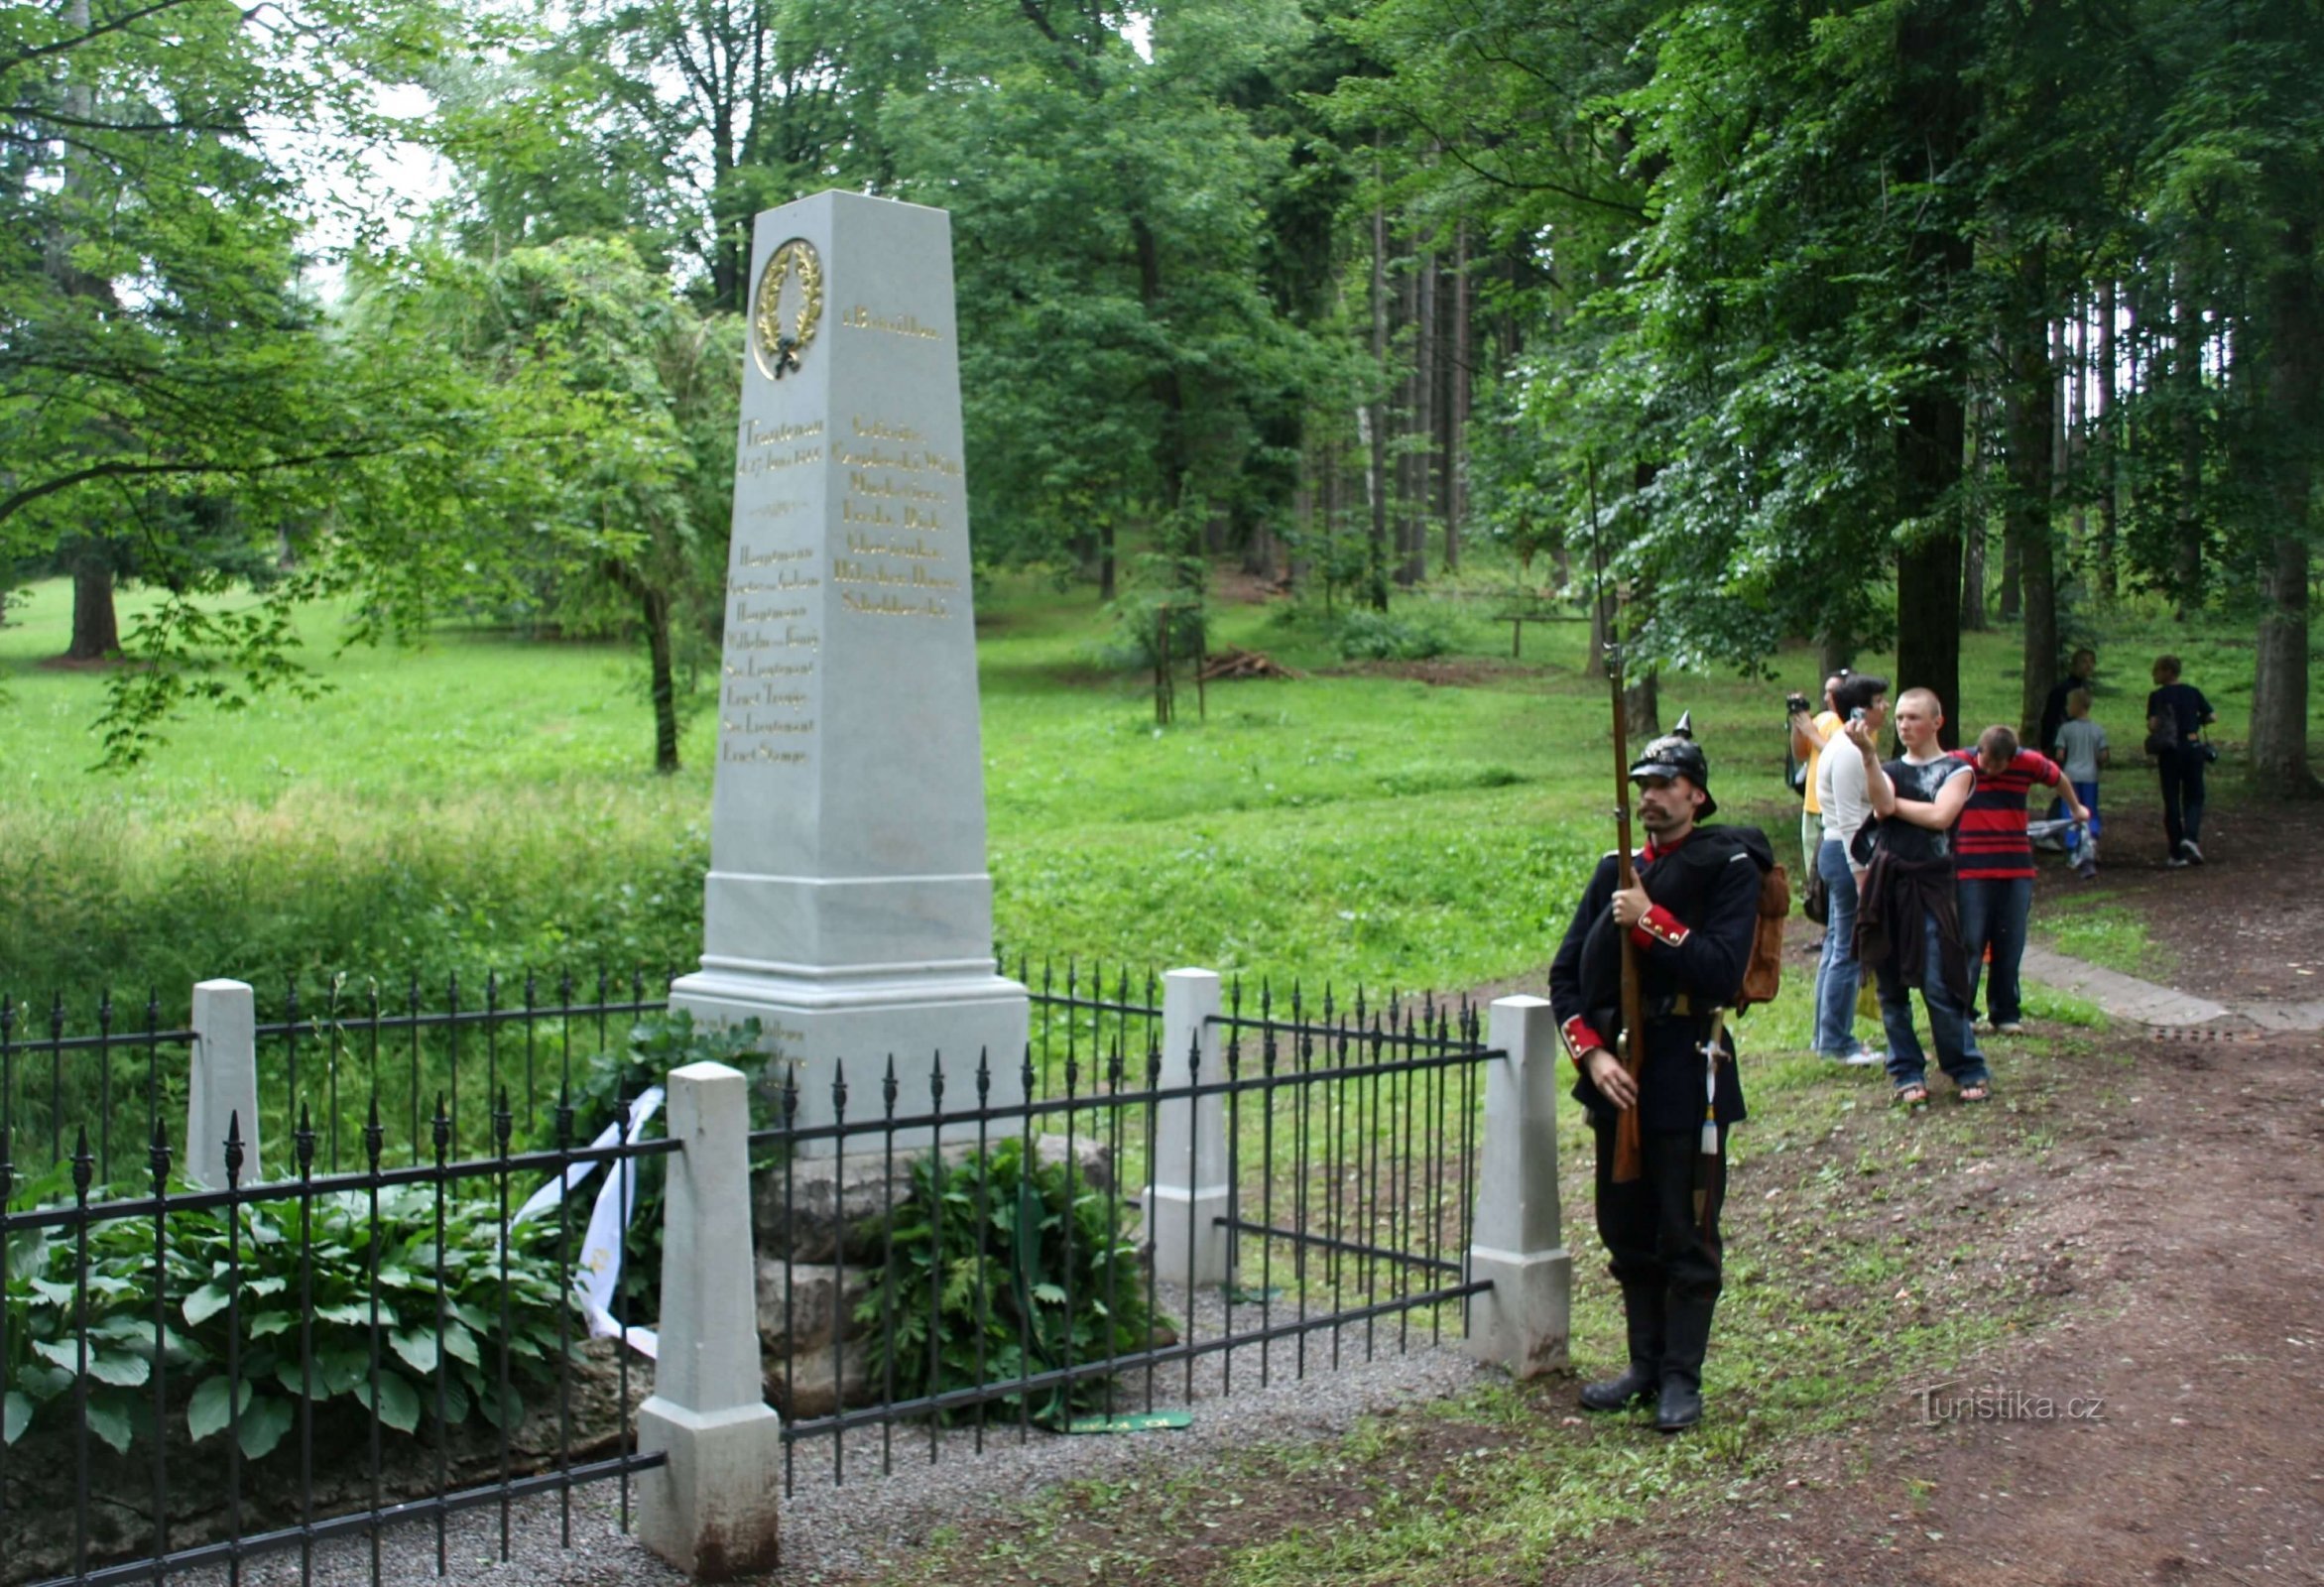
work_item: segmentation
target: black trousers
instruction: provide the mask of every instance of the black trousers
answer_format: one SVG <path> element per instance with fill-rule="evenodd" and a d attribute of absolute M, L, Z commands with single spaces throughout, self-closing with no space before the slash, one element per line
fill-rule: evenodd
<path fill-rule="evenodd" d="M 1610 1255 L 1613 1275 L 1626 1290 L 1635 1285 L 1679 1303 L 1715 1301 L 1722 1288 L 1723 1247 L 1719 1223 L 1726 1185 L 1726 1126 L 1720 1126 L 1720 1153 L 1715 1159 L 1700 1153 L 1700 1128 L 1677 1132 L 1641 1131 L 1641 1178 L 1626 1184 L 1614 1183 L 1615 1125 L 1593 1120 L 1596 1138 L 1596 1209 L 1598 1229 Z M 1693 1196 L 1699 1186 L 1705 1193 L 1703 1211 L 1698 1217 Z"/>
<path fill-rule="evenodd" d="M 2159 784 L 2166 835 L 2167 857 L 2176 857 L 2182 840 L 2191 839 L 2200 844 L 2200 833 L 2206 800 L 2205 780 L 2207 761 L 2200 750 L 2183 746 L 2172 753 L 2158 757 Z"/>

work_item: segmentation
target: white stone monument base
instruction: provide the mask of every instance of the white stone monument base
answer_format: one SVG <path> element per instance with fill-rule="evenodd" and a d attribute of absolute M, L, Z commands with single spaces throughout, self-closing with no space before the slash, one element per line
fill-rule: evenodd
<path fill-rule="evenodd" d="M 732 1026 L 757 1017 L 764 1029 L 762 1049 L 793 1066 L 798 1088 L 797 1129 L 827 1128 L 834 1120 L 833 1077 L 842 1071 L 847 1089 L 845 1119 L 849 1125 L 874 1125 L 884 1117 L 883 1082 L 892 1057 L 899 1082 L 896 1117 L 925 1116 L 934 1110 L 930 1081 L 934 1060 L 942 1057 L 944 1112 L 963 1116 L 940 1132 L 944 1141 L 975 1140 L 978 1060 L 990 1061 L 990 1085 L 983 1104 L 992 1109 L 1020 1108 L 1025 1100 L 1022 1073 L 1031 1027 L 1027 988 L 992 972 L 989 959 L 978 968 L 890 966 L 846 971 L 706 968 L 673 982 L 670 1007 L 689 1011 L 699 1024 Z M 838 1155 L 842 1143 L 828 1137 L 798 1143 L 801 1157 Z M 881 1150 L 886 1138 L 873 1131 L 845 1138 L 850 1154 Z M 927 1145 L 935 1136 L 925 1126 L 896 1132 L 897 1149 Z M 771 1083 L 781 1071 L 770 1065 Z"/>
<path fill-rule="evenodd" d="M 779 1562 L 779 1531 L 776 1499 L 783 1479 L 782 1426 L 776 1411 L 762 1404 L 703 1413 L 675 1405 L 657 1395 L 639 1408 L 637 1430 L 640 1454 L 664 1453 L 668 1463 L 640 1477 L 639 1537 L 647 1548 L 696 1580 L 718 1581 L 765 1573 Z"/>
<path fill-rule="evenodd" d="M 1571 1285 L 1571 1259 L 1562 1248 L 1543 1254 L 1525 1255 L 1470 1248 L 1470 1279 L 1490 1282 L 1494 1287 L 1471 1297 L 1467 1353 L 1504 1365 L 1520 1380 L 1566 1367 Z"/>

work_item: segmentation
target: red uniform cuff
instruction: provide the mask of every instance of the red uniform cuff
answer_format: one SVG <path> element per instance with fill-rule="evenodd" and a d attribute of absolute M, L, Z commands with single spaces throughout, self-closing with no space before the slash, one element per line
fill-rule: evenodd
<path fill-rule="evenodd" d="M 1559 1030 L 1570 1058 L 1578 1069 L 1583 1066 L 1583 1055 L 1588 1051 L 1605 1045 L 1604 1041 L 1593 1029 L 1588 1026 L 1579 1015 L 1566 1021 Z"/>
<path fill-rule="evenodd" d="M 1666 910 L 1657 905 L 1651 908 L 1631 930 L 1634 943 L 1643 948 L 1658 945 L 1673 947 L 1681 946 L 1689 934 L 1689 928 Z"/>

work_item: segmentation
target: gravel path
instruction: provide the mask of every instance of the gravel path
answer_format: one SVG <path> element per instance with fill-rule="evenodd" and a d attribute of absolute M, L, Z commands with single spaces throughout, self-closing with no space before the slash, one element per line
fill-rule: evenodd
<path fill-rule="evenodd" d="M 1329 1439 L 1368 1414 L 1407 1403 L 1448 1398 L 1489 1379 L 1494 1372 L 1457 1351 L 1458 1312 L 1446 1307 L 1441 1342 L 1432 1341 L 1426 1313 L 1413 1315 L 1407 1329 L 1394 1317 L 1341 1327 L 1336 1368 L 1329 1329 L 1269 1343 L 1219 1351 L 1195 1358 L 1190 1401 L 1185 1363 L 1156 1369 L 1151 1386 L 1154 1408 L 1192 1407 L 1190 1427 L 1133 1435 L 1063 1436 L 997 1422 L 984 1430 L 981 1454 L 973 1426 L 938 1433 L 932 1463 L 927 1429 L 915 1424 L 857 1429 L 844 1440 L 844 1480 L 834 1484 L 832 1442 L 818 1439 L 795 1446 L 792 1494 L 782 1501 L 783 1563 L 770 1580 L 782 1587 L 851 1582 L 939 1526 L 1029 1501 L 1053 1484 L 1160 1464 L 1189 1468 L 1233 1449 Z M 511 1506 L 509 1560 L 500 1561 L 500 1510 L 492 1506 L 454 1516 L 446 1526 L 446 1575 L 437 1578 L 435 1528 L 426 1520 L 398 1526 L 382 1536 L 380 1581 L 543 1587 L 623 1582 L 661 1587 L 685 1581 L 619 1530 L 618 1488 L 600 1483 L 572 1494 L 572 1547 L 560 1547 L 557 1498 L 536 1495 Z M 371 1580 L 369 1540 L 354 1536 L 317 1548 L 311 1580 L 326 1587 L 360 1587 Z M 1159 1295 L 1164 1313 L 1190 1323 L 1190 1339 L 1221 1338 L 1228 1318 L 1215 1291 L 1205 1291 L 1189 1313 L 1183 1292 Z M 296 1550 L 248 1562 L 240 1578 L 253 1587 L 286 1587 L 303 1579 Z M 1147 1409 L 1149 1382 L 1143 1370 L 1120 1380 L 1120 1410 Z M 199 1587 L 228 1587 L 223 1568 L 172 1576 Z M 1233 1324 L 1247 1331 L 1260 1323 L 1260 1307 L 1237 1305 Z M 1278 1301 L 1271 1319 L 1278 1326 L 1293 1321 L 1293 1309 Z"/>

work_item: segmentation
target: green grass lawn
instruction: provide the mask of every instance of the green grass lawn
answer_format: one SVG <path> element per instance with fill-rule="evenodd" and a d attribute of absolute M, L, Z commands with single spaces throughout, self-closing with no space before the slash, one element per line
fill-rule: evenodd
<path fill-rule="evenodd" d="M 0 982 L 18 994 L 155 986 L 174 1004 L 193 978 L 226 973 L 262 982 L 347 970 L 391 978 L 558 964 L 684 965 L 697 950 L 699 880 L 707 849 L 711 715 L 690 718 L 678 776 L 654 777 L 642 666 L 625 646 L 535 643 L 448 626 L 419 648 L 337 650 L 341 612 L 310 610 L 302 621 L 322 699 L 269 698 L 231 714 L 197 707 L 147 767 L 122 778 L 92 771 L 104 677 L 42 667 L 66 641 L 69 586 L 36 584 L 0 635 L 7 749 L 0 770 Z M 1585 675 L 1585 625 L 1533 625 L 1515 664 L 1492 598 L 1427 603 L 1455 641 L 1456 687 L 1411 667 L 1337 663 L 1322 624 L 1281 605 L 1224 607 L 1210 643 L 1264 649 L 1309 676 L 1211 686 L 1205 718 L 1184 686 L 1173 726 L 1156 728 L 1148 678 L 1099 661 L 1113 635 L 1091 592 L 1003 577 L 982 595 L 979 652 L 991 857 L 1000 936 L 1030 953 L 1380 985 L 1456 987 L 1524 973 L 1547 959 L 1587 864 L 1611 842 L 1611 767 L 1604 684 Z M 1814 686 L 1805 650 L 1774 680 L 1665 675 L 1662 716 L 1693 710 L 1727 818 L 1762 821 L 1781 839 L 1797 820 L 1781 784 L 1783 688 Z M 2152 623 L 2102 634 L 2101 719 L 2135 742 L 2146 655 L 2174 639 L 2234 734 L 2249 704 L 2251 650 Z M 2014 632 L 1965 637 L 1966 725 L 2015 718 L 2018 697 Z"/>

